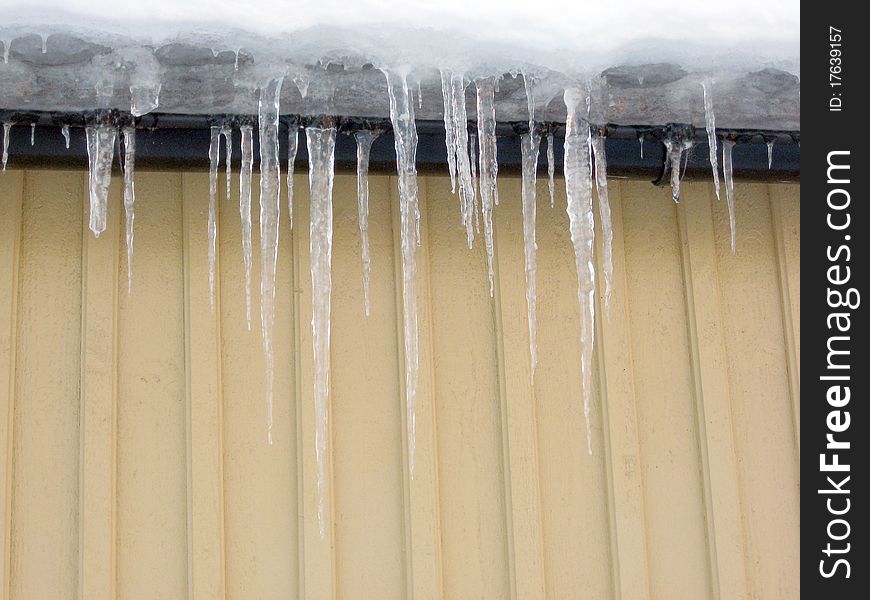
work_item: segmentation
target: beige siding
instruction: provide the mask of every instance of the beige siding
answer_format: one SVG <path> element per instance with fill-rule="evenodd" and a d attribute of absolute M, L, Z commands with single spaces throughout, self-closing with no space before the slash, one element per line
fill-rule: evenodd
<path fill-rule="evenodd" d="M 378 175 L 371 180 L 372 315 L 364 318 L 354 178 L 336 177 L 328 528 L 322 539 L 317 528 L 306 179 L 297 176 L 296 230 L 281 229 L 277 301 L 274 445 L 268 447 L 259 312 L 256 189 L 252 332 L 246 329 L 238 206 L 220 196 L 218 296 L 214 314 L 209 307 L 206 233 L 207 175 L 145 172 L 138 174 L 133 289 L 128 296 L 119 184 L 113 183 L 108 231 L 97 240 L 87 230 L 86 173 L 11 170 L 0 176 L 0 509 L 0 600 L 88 599 L 416 598 L 700 600 L 789 599 L 798 597 L 800 218 L 798 186 L 737 185 L 738 254 L 730 254 L 726 210 L 707 184 L 685 184 L 682 205 L 646 182 L 611 181 L 614 227 L 614 293 L 607 316 L 599 293 L 592 418 L 593 455 L 586 454 L 580 379 L 576 283 L 561 181 L 556 210 L 549 209 L 545 181 L 539 186 L 538 370 L 532 387 L 527 348 L 519 181 L 504 175 L 496 215 L 495 294 L 490 300 L 482 242 L 469 252 L 446 177 L 421 177 L 422 244 L 419 250 L 420 366 L 415 477 L 410 478 L 406 448 L 396 179 Z"/>

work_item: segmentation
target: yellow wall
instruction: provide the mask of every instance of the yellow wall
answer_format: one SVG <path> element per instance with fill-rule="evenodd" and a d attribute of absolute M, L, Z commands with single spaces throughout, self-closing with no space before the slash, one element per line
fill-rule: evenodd
<path fill-rule="evenodd" d="M 20 600 L 339 598 L 471 598 L 676 600 L 797 598 L 799 513 L 799 187 L 737 184 L 738 253 L 730 254 L 726 211 L 707 184 L 686 184 L 681 206 L 646 182 L 612 181 L 615 287 L 609 318 L 598 319 L 592 408 L 593 456 L 586 453 L 580 384 L 576 280 L 560 181 L 557 209 L 549 209 L 545 181 L 539 186 L 538 255 L 539 367 L 534 388 L 530 388 L 523 283 L 519 180 L 503 175 L 496 217 L 496 289 L 490 300 L 482 242 L 467 251 L 457 203 L 445 177 L 421 177 L 422 243 L 419 253 L 421 362 L 415 479 L 408 478 L 403 424 L 400 286 L 395 178 L 371 179 L 372 315 L 364 318 L 353 176 L 336 177 L 329 503 L 329 527 L 323 540 L 317 529 L 306 178 L 297 176 L 297 229 L 282 228 L 278 275 L 274 446 L 266 446 L 263 359 L 257 305 L 259 282 L 255 249 L 253 332 L 246 331 L 238 206 L 221 198 L 217 312 L 209 311 L 206 234 L 207 174 L 138 173 L 133 292 L 127 295 L 120 186 L 114 182 L 108 232 L 96 240 L 87 229 L 86 173 L 11 170 L 0 176 L 0 415 L 0 515 L 0 598 Z"/>

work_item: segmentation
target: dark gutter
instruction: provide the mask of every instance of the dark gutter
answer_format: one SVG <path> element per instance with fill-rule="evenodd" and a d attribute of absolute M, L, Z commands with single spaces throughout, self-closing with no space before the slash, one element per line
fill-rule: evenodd
<path fill-rule="evenodd" d="M 107 116 L 91 114 L 30 113 L 0 110 L 0 122 L 15 122 L 10 135 L 8 168 L 32 167 L 87 169 L 87 156 L 84 132 L 85 123 Z M 600 128 L 606 137 L 608 175 L 664 183 L 669 180 L 663 141 L 677 128 L 695 141 L 685 161 L 684 179 L 706 179 L 711 176 L 706 133 L 688 126 L 625 126 L 609 124 Z M 216 117 L 167 114 L 150 114 L 136 120 L 137 134 L 136 167 L 148 170 L 204 170 L 208 168 L 209 129 L 212 125 L 239 121 L 238 117 Z M 733 152 L 735 178 L 759 181 L 800 181 L 800 132 L 721 129 L 716 131 L 720 139 L 730 139 L 736 142 Z M 371 168 L 373 172 L 395 173 L 395 153 L 389 120 L 339 118 L 338 127 L 344 134 L 337 137 L 335 164 L 339 171 L 354 171 L 356 166 L 356 150 L 352 132 L 363 127 L 383 130 L 371 149 Z M 447 169 L 444 127 L 442 121 L 418 121 L 417 169 L 425 173 L 444 173 Z M 497 128 L 499 172 L 518 174 L 521 169 L 520 134 L 529 127 L 524 123 L 500 123 Z M 561 171 L 565 124 L 549 123 L 541 126 L 554 134 L 557 172 Z M 307 152 L 304 133 L 300 132 L 296 169 L 307 170 Z M 281 119 L 281 140 L 285 139 L 291 123 L 311 124 L 313 120 L 288 115 Z M 233 162 L 236 166 L 240 159 L 239 136 L 236 127 L 233 138 Z M 773 167 L 768 169 L 767 141 L 775 141 Z M 132 123 L 131 117 L 115 113 L 110 117 L 119 125 Z M 66 148 L 61 132 L 64 123 L 70 127 L 70 149 Z M 542 143 L 539 169 L 546 170 L 545 147 Z M 286 145 L 280 145 L 280 159 L 286 162 Z M 36 125 L 34 145 L 30 143 L 32 123 Z M 258 160 L 257 135 L 254 139 L 254 159 Z M 641 135 L 643 139 L 643 158 L 641 154 Z"/>

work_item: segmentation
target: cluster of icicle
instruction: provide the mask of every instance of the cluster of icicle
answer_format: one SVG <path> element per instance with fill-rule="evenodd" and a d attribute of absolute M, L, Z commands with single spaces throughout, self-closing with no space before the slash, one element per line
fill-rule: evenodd
<path fill-rule="evenodd" d="M 588 453 L 592 453 L 590 414 L 595 317 L 595 281 L 593 180 L 596 186 L 601 234 L 605 309 L 609 310 L 612 287 L 612 234 L 603 133 L 589 123 L 590 98 L 577 87 L 564 91 L 567 114 L 564 148 L 564 171 L 571 242 L 575 253 L 580 317 L 581 381 Z M 448 163 L 452 192 L 458 194 L 460 218 L 470 249 L 482 223 L 491 297 L 494 292 L 493 261 L 493 210 L 498 205 L 495 95 L 498 78 L 475 79 L 477 130 L 469 133 L 466 106 L 466 87 L 472 83 L 463 74 L 442 69 L 441 76 Z M 310 214 L 310 270 L 312 285 L 312 327 L 314 360 L 315 446 L 317 466 L 318 520 L 321 535 L 325 535 L 325 499 L 329 405 L 331 278 L 333 219 L 332 199 L 336 126 L 326 117 L 320 125 L 305 128 L 309 158 Z M 421 239 L 416 165 L 417 138 L 413 92 L 406 75 L 385 71 L 396 153 L 399 191 L 405 379 L 406 435 L 411 476 L 415 469 L 416 396 L 419 366 L 416 273 L 416 253 Z M 258 108 L 260 163 L 260 320 L 266 371 L 267 443 L 272 444 L 274 360 L 272 331 L 275 318 L 275 284 L 280 226 L 279 101 L 283 78 L 275 78 L 262 87 Z M 536 180 L 541 141 L 545 134 L 550 207 L 555 199 L 553 134 L 535 123 L 534 78 L 523 74 L 529 113 L 528 131 L 521 136 L 524 261 L 531 380 L 533 384 L 536 366 Z M 97 237 L 105 230 L 111 172 L 116 143 L 122 135 L 128 278 L 128 291 L 132 289 L 135 129 L 104 124 L 85 128 L 89 166 L 90 228 Z M 231 196 L 232 127 L 211 127 L 209 155 L 208 250 L 210 300 L 213 311 L 215 304 L 218 170 L 223 139 L 227 198 Z M 247 327 L 251 328 L 253 125 L 242 124 L 239 204 L 245 277 Z M 356 131 L 358 211 L 366 316 L 370 314 L 369 285 L 371 258 L 368 246 L 368 156 L 379 131 Z M 719 196 L 717 142 L 710 81 L 703 83 L 703 97 L 715 192 Z M 682 158 L 692 141 L 665 140 L 674 202 L 679 202 Z M 731 233 L 731 247 L 735 248 L 734 196 L 731 152 L 734 142 L 723 140 L 722 160 Z M 293 228 L 293 170 L 298 144 L 299 125 L 292 123 L 287 140 L 288 170 L 286 177 L 289 228 Z M 3 164 L 5 171 L 11 123 L 4 123 Z M 69 148 L 69 128 L 62 129 Z"/>

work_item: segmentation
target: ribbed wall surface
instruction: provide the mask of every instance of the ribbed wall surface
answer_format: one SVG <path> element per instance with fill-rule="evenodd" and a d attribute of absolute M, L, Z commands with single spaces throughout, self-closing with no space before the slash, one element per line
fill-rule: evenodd
<path fill-rule="evenodd" d="M 220 198 L 218 307 L 210 312 L 206 238 L 207 174 L 138 173 L 133 292 L 127 295 L 120 186 L 114 182 L 108 232 L 97 240 L 88 232 L 85 172 L 10 171 L 0 176 L 0 416 L 0 531 L 0 597 L 15 600 L 358 598 L 717 600 L 798 597 L 800 220 L 799 187 L 737 184 L 738 255 L 731 255 L 724 200 L 717 203 L 710 185 L 686 184 L 681 206 L 648 183 L 612 181 L 615 283 L 608 319 L 599 305 L 592 412 L 593 456 L 586 455 L 580 381 L 576 280 L 561 184 L 556 210 L 549 209 L 545 181 L 539 187 L 538 371 L 532 388 L 527 351 L 519 180 L 502 176 L 496 219 L 495 299 L 489 299 L 483 244 L 467 251 L 456 200 L 445 177 L 421 177 L 422 237 L 419 259 L 421 357 L 415 478 L 409 477 L 404 431 L 400 270 L 396 179 L 376 176 L 371 180 L 372 315 L 364 318 L 354 177 L 336 177 L 328 529 L 324 539 L 317 530 L 307 180 L 297 176 L 296 230 L 281 225 L 276 326 L 275 444 L 267 446 L 256 241 L 252 332 L 246 330 L 238 205 Z"/>

